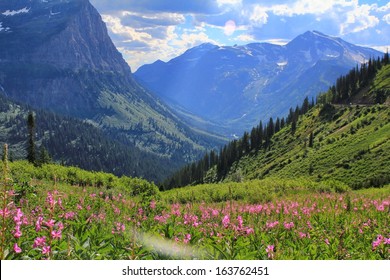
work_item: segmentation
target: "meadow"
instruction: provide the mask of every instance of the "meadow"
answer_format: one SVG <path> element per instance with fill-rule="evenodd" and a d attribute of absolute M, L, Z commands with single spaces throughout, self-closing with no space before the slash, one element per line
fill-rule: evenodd
<path fill-rule="evenodd" d="M 276 179 L 255 180 L 247 182 L 197 186 L 163 192 L 159 192 L 156 186 L 141 179 L 119 178 L 109 174 L 84 171 L 80 169 L 51 165 L 36 167 L 26 162 L 8 163 L 5 158 L 1 180 L 1 259 L 97 260 L 104 259 L 124 260 L 189 259 L 273 259 L 277 260 L 302 259 L 318 260 L 339 259 L 390 260 L 390 184 L 380 188 L 353 190 L 338 181 L 316 182 L 305 179 L 290 180 Z"/>

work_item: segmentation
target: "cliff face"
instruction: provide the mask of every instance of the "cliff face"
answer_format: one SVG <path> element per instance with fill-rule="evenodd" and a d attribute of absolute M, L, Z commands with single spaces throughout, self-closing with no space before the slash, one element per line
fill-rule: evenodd
<path fill-rule="evenodd" d="M 1 70 L 0 83 L 5 89 L 7 94 L 14 99 L 34 106 L 53 110 L 80 117 L 93 118 L 100 106 L 96 104 L 101 88 L 95 83 L 112 79 L 113 73 L 118 77 L 117 81 L 110 81 L 114 86 L 134 83 L 131 76 L 130 69 L 108 36 L 106 27 L 97 11 L 87 0 L 55 1 L 35 1 L 20 1 L 16 4 L 12 3 L 2 4 L 0 21 L 3 27 L 0 33 L 0 46 L 2 50 L 0 56 Z"/>
<path fill-rule="evenodd" d="M 94 7 L 87 1 L 80 1 L 80 8 L 76 14 L 69 16 L 67 24 L 64 30 L 50 38 L 48 42 L 42 45 L 33 55 L 34 61 L 44 61 L 63 69 L 69 68 L 74 70 L 83 69 L 87 69 L 97 71 L 112 71 L 123 74 L 128 74 L 130 70 L 129 66 L 125 63 L 121 55 L 115 47 L 107 34 L 107 30 L 105 25 L 102 21 L 101 17 Z"/>
<path fill-rule="evenodd" d="M 0 6 L 0 21 L 3 27 L 0 33 L 0 45 L 2 49 L 1 60 L 16 61 L 28 63 L 48 64 L 59 69 L 70 69 L 74 70 L 85 69 L 100 71 L 113 71 L 123 73 L 129 72 L 129 67 L 116 49 L 108 35 L 106 27 L 102 20 L 100 15 L 88 0 L 77 0 L 61 1 L 57 0 L 47 1 L 33 0 L 35 1 L 19 1 L 18 6 L 11 1 Z"/>

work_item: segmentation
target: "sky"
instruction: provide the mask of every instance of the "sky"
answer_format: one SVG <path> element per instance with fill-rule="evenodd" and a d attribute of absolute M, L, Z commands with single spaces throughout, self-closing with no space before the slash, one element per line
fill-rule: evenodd
<path fill-rule="evenodd" d="M 108 28 L 109 33 L 114 43 L 134 72 L 142 65 L 152 63 L 157 60 L 167 61 L 181 54 L 188 49 L 206 42 L 222 46 L 243 45 L 255 42 L 267 42 L 277 44 L 285 44 L 297 36 L 307 31 L 316 30 L 331 36 L 339 37 L 354 44 L 371 47 L 384 51 L 390 46 L 390 1 L 376 0 L 279 0 L 275 1 L 245 0 L 96 0 L 90 0 L 100 13 Z"/>

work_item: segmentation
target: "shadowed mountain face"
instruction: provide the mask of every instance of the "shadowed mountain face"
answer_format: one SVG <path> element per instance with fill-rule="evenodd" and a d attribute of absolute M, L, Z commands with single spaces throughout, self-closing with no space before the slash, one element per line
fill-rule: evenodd
<path fill-rule="evenodd" d="M 98 127 L 102 128 L 112 136 L 118 135 L 125 137 L 137 147 L 154 154 L 184 162 L 192 159 L 217 142 L 214 138 L 196 133 L 181 121 L 172 111 L 136 82 L 129 67 L 115 47 L 108 35 L 106 27 L 99 14 L 88 0 L 19 0 L 17 1 L 0 1 L 0 85 L 7 97 L 34 107 L 86 120 Z"/>
<path fill-rule="evenodd" d="M 289 108 L 301 103 L 305 96 L 314 97 L 321 91 L 327 90 L 340 75 L 345 73 L 354 66 L 382 54 L 372 49 L 360 47 L 350 44 L 338 38 L 331 37 L 318 32 L 314 31 L 302 34 L 284 46 L 275 45 L 264 43 L 256 43 L 243 46 L 221 47 L 210 44 L 204 44 L 189 50 L 168 62 L 157 61 L 153 64 L 141 66 L 135 74 L 136 78 L 166 101 L 180 106 L 200 116 L 226 125 L 232 133 L 248 129 L 257 124 L 260 119 L 266 120 L 270 117 L 285 115 Z"/>

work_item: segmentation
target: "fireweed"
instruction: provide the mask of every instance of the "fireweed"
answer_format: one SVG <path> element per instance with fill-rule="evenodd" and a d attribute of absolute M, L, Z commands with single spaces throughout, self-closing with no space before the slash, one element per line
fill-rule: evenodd
<path fill-rule="evenodd" d="M 368 197 L 354 193 L 349 194 L 349 203 L 345 194 L 324 193 L 320 194 L 295 194 L 286 199 L 281 198 L 265 203 L 252 204 L 236 201 L 230 201 L 226 203 L 169 204 L 157 199 L 142 204 L 136 197 L 127 196 L 121 193 L 108 193 L 104 190 L 98 192 L 92 187 L 82 189 L 77 186 L 59 186 L 55 184 L 40 189 L 37 195 L 14 203 L 13 184 L 8 184 L 8 189 L 2 189 L 2 208 L 0 213 L 2 221 L 2 257 L 8 259 L 174 259 L 178 258 L 195 259 L 390 259 L 390 217 L 389 213 L 390 195 L 385 193 Z M 180 254 L 181 249 L 186 253 Z"/>

